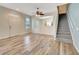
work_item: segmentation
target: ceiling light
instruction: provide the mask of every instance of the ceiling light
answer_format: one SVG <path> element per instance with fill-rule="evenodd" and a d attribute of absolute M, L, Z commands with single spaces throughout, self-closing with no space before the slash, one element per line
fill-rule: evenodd
<path fill-rule="evenodd" d="M 21 10 L 17 8 L 16 11 L 20 11 Z"/>

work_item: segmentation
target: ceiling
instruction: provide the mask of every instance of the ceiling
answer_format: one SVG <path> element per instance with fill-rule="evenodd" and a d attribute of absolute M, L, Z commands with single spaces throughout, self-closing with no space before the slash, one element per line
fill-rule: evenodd
<path fill-rule="evenodd" d="M 36 8 L 40 8 L 40 10 L 41 10 L 45 13 L 50 13 L 54 11 L 58 5 L 61 5 L 63 3 L 0 3 L 0 5 L 14 10 L 24 13 L 31 16 L 35 14 L 36 10 Z"/>

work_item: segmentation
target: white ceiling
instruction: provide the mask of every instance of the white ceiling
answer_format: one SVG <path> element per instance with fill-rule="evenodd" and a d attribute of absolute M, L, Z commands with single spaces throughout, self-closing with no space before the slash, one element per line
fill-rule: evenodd
<path fill-rule="evenodd" d="M 61 5 L 61 3 L 0 3 L 0 5 L 5 7 L 19 11 L 28 15 L 32 15 L 31 16 L 35 14 L 36 10 L 36 8 L 40 8 L 44 13 L 50 13 L 54 11 L 58 5 Z"/>

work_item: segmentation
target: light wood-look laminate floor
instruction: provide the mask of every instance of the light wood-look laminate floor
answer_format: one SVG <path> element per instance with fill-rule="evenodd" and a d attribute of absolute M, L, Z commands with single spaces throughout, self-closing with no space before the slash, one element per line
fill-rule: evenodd
<path fill-rule="evenodd" d="M 66 43 L 54 40 L 52 36 L 45 35 L 35 34 L 30 34 L 26 35 L 22 35 L 18 36 L 5 39 L 1 39 L 0 42 L 0 54 L 3 55 L 63 55 L 61 54 L 66 55 L 77 55 L 78 54 L 72 44 L 68 43 Z"/>

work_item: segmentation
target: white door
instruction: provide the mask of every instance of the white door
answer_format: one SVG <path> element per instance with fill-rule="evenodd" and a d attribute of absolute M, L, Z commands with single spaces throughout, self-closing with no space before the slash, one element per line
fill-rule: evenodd
<path fill-rule="evenodd" d="M 20 28 L 20 18 L 18 17 L 13 16 L 9 16 L 9 27 L 10 31 L 9 29 L 10 33 L 9 31 L 10 35 L 10 36 L 14 36 L 18 35 L 20 31 L 19 32 Z"/>
<path fill-rule="evenodd" d="M 41 24 L 39 19 L 33 19 L 32 22 L 32 31 L 35 33 L 40 33 L 41 28 L 40 30 L 40 24 Z"/>

